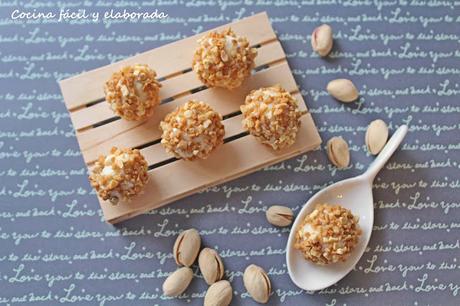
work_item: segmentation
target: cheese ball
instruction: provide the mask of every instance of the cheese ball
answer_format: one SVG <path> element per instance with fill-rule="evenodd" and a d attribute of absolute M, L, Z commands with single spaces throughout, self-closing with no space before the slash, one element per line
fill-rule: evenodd
<path fill-rule="evenodd" d="M 146 119 L 153 113 L 155 108 L 160 102 L 159 95 L 159 91 L 161 84 L 156 81 L 156 72 L 145 65 L 135 64 L 137 65 L 123 67 L 120 71 L 114 73 L 105 84 L 104 90 L 107 102 L 115 114 L 127 120 L 134 121 L 138 121 Z"/>
<path fill-rule="evenodd" d="M 253 91 L 246 97 L 245 104 L 240 107 L 243 117 L 243 128 L 258 139 L 262 143 L 271 146 L 273 149 L 278 150 L 291 146 L 295 141 L 300 125 L 300 117 L 307 112 L 299 110 L 297 102 L 291 94 L 278 85 L 273 87 L 261 88 Z"/>
<path fill-rule="evenodd" d="M 107 156 L 100 156 L 96 162 L 89 178 L 91 184 L 98 194 L 104 200 L 109 200 L 112 204 L 116 204 L 120 201 L 127 201 L 141 192 L 148 180 L 148 164 L 137 148 L 133 150 L 128 148 L 120 149 L 113 147 Z"/>
<path fill-rule="evenodd" d="M 361 234 L 361 230 L 358 224 L 358 217 L 353 215 L 351 211 L 339 205 L 320 204 L 316 206 L 313 212 L 308 215 L 296 232 L 294 247 L 302 252 L 305 258 L 316 264 L 323 265 L 340 262 L 344 262 L 356 246 Z"/>
<path fill-rule="evenodd" d="M 194 55 L 192 66 L 199 79 L 206 85 L 210 87 L 221 87 L 229 89 L 238 88 L 251 73 L 251 71 L 254 67 L 254 60 L 257 54 L 257 49 L 250 47 L 248 40 L 244 37 L 236 35 L 230 28 L 221 32 L 211 32 L 198 40 L 199 45 Z"/>
<path fill-rule="evenodd" d="M 160 124 L 160 128 L 162 131 L 162 138 L 161 142 L 168 153 L 172 153 L 175 157 L 187 160 L 206 159 L 214 149 L 223 143 L 223 138 L 225 133 L 221 115 L 213 110 L 209 105 L 201 101 L 192 100 L 177 108 L 173 112 L 169 113 Z"/>

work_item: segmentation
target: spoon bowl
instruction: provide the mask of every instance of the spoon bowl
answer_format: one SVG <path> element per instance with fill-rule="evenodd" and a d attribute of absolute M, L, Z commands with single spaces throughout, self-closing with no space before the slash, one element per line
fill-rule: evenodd
<path fill-rule="evenodd" d="M 296 285 L 305 290 L 314 291 L 323 289 L 332 285 L 347 275 L 355 266 L 363 254 L 367 246 L 371 236 L 374 218 L 372 187 L 373 180 L 377 174 L 393 154 L 407 133 L 407 126 L 403 125 L 393 135 L 384 148 L 365 173 L 353 178 L 347 179 L 333 184 L 327 187 L 316 194 L 304 205 L 293 224 L 289 237 L 286 249 L 286 257 L 289 276 Z M 295 238 L 295 233 L 307 215 L 313 211 L 316 205 L 324 203 L 343 206 L 359 217 L 359 223 L 362 233 L 356 246 L 345 262 L 326 265 L 317 265 L 305 259 L 302 253 L 294 248 Z"/>

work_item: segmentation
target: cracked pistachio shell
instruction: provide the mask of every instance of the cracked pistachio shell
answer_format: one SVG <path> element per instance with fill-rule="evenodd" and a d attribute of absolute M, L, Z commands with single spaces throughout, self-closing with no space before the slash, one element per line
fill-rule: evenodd
<path fill-rule="evenodd" d="M 333 46 L 333 32 L 331 26 L 324 24 L 316 28 L 315 28 L 311 36 L 311 41 L 312 49 L 316 52 L 321 56 L 325 56 L 329 54 Z"/>
<path fill-rule="evenodd" d="M 292 210 L 288 207 L 278 205 L 274 205 L 269 208 L 266 212 L 266 217 L 269 223 L 276 226 L 283 227 L 288 226 L 292 223 L 293 219 L 293 214 Z"/>
<path fill-rule="evenodd" d="M 260 267 L 256 265 L 252 264 L 245 269 L 243 277 L 244 286 L 248 292 L 255 301 L 259 303 L 267 303 L 269 299 L 271 292 L 271 283 L 269 278 L 265 271 Z"/>
<path fill-rule="evenodd" d="M 350 80 L 346 79 L 337 79 L 329 82 L 327 86 L 327 90 L 329 94 L 339 101 L 347 103 L 354 101 L 358 99 L 359 93 L 355 86 Z"/>
<path fill-rule="evenodd" d="M 382 120 L 378 119 L 371 122 L 368 127 L 365 136 L 365 141 L 368 151 L 373 155 L 377 155 L 383 148 L 387 142 L 389 133 L 387 124 Z"/>
<path fill-rule="evenodd" d="M 219 255 L 215 250 L 208 248 L 204 248 L 200 253 L 198 259 L 200 270 L 204 278 L 205 282 L 209 285 L 211 285 L 216 282 L 222 279 L 224 275 L 224 266 L 222 261 Z"/>
<path fill-rule="evenodd" d="M 204 306 L 228 306 L 231 302 L 233 295 L 233 291 L 230 283 L 226 280 L 221 280 L 211 285 L 208 289 L 205 296 L 204 301 Z"/>
<path fill-rule="evenodd" d="M 173 297 L 182 294 L 186 290 L 190 283 L 193 277 L 193 271 L 188 267 L 182 267 L 177 270 L 168 276 L 164 282 L 162 287 L 164 295 Z"/>
<path fill-rule="evenodd" d="M 327 143 L 327 153 L 328 157 L 332 164 L 333 164 L 338 168 L 346 168 L 349 164 L 350 160 L 350 156 L 349 149 L 347 142 L 341 137 L 332 137 Z"/>
<path fill-rule="evenodd" d="M 175 260 L 177 264 L 189 267 L 193 264 L 199 252 L 201 244 L 201 239 L 199 234 L 197 230 L 192 228 L 184 231 L 180 233 L 175 242 L 173 249 L 173 253 Z"/>

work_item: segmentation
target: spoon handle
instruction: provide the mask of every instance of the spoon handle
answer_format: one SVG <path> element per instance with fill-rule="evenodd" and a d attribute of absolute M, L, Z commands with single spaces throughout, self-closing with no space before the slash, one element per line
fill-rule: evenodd
<path fill-rule="evenodd" d="M 407 133 L 408 129 L 407 125 L 401 125 L 396 131 L 387 143 L 383 149 L 374 161 L 370 165 L 367 170 L 362 176 L 366 179 L 371 183 L 372 183 L 375 177 L 385 164 L 390 158 L 398 147 L 404 138 Z"/>

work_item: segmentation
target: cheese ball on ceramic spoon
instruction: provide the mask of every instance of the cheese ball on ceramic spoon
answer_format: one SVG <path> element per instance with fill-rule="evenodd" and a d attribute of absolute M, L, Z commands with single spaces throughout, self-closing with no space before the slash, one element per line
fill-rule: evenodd
<path fill-rule="evenodd" d="M 92 172 L 89 178 L 92 186 L 103 200 L 107 200 L 116 205 L 120 200 L 127 201 L 136 195 L 140 193 L 148 181 L 148 165 L 145 159 L 141 154 L 139 150 L 126 148 L 120 149 L 113 147 L 107 156 L 101 155 L 93 167 Z"/>
<path fill-rule="evenodd" d="M 138 121 L 146 119 L 152 114 L 155 108 L 160 102 L 159 95 L 159 91 L 161 84 L 156 81 L 156 72 L 146 65 L 135 64 L 137 65 L 123 67 L 120 71 L 114 73 L 105 84 L 104 91 L 106 96 L 106 100 L 109 104 L 114 113 L 126 120 L 134 121 Z"/>
<path fill-rule="evenodd" d="M 305 258 L 319 265 L 323 265 L 340 262 L 344 262 L 357 245 L 362 232 L 359 226 L 358 217 L 353 215 L 351 211 L 339 205 L 320 204 L 306 217 L 296 233 L 296 239 L 294 247 L 302 252 Z"/>
<path fill-rule="evenodd" d="M 207 104 L 201 101 L 191 100 L 181 106 L 176 108 L 173 112 L 169 113 L 160 124 L 160 128 L 162 131 L 162 138 L 161 142 L 168 153 L 172 153 L 175 157 L 187 160 L 206 159 L 214 149 L 223 143 L 223 139 L 225 132 L 222 122 L 222 116 L 216 112 Z"/>
<path fill-rule="evenodd" d="M 254 60 L 257 54 L 257 49 L 250 47 L 248 40 L 244 37 L 236 35 L 230 28 L 221 32 L 212 32 L 204 36 L 197 41 L 199 45 L 194 55 L 192 66 L 199 79 L 206 85 L 210 87 L 221 87 L 229 89 L 233 89 L 239 87 L 250 74 L 254 66 Z"/>
<path fill-rule="evenodd" d="M 250 134 L 257 138 L 260 142 L 270 146 L 274 149 L 279 150 L 291 146 L 295 141 L 300 125 L 300 119 L 306 112 L 299 109 L 298 104 L 294 97 L 288 92 L 278 85 L 276 86 L 262 88 L 254 90 L 246 97 L 245 104 L 240 107 L 243 117 L 243 128 L 247 130 Z"/>

